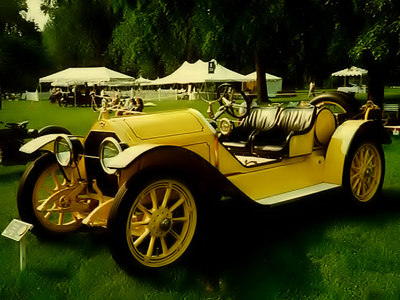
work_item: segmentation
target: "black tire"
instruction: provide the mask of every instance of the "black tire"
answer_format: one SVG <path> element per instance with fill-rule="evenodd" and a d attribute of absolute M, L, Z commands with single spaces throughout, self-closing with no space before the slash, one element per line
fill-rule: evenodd
<path fill-rule="evenodd" d="M 38 136 L 41 136 L 49 134 L 55 134 L 57 133 L 70 135 L 72 133 L 67 129 L 66 128 L 59 126 L 51 125 L 41 128 L 38 132 Z"/>
<path fill-rule="evenodd" d="M 381 192 L 385 173 L 385 159 L 383 150 L 381 145 L 372 140 L 363 139 L 353 143 L 346 159 L 343 180 L 343 186 L 346 192 L 354 201 L 357 205 L 367 207 L 374 205 Z"/>
<path fill-rule="evenodd" d="M 324 93 L 312 99 L 310 102 L 311 105 L 316 105 L 335 104 L 342 110 L 341 113 L 345 113 L 354 114 L 358 112 L 360 108 L 360 103 L 353 97 L 345 93 L 341 92 L 331 92 L 329 93 Z"/>
<path fill-rule="evenodd" d="M 34 226 L 33 231 L 35 234 L 43 236 L 56 235 L 61 235 L 75 231 L 81 227 L 81 221 L 73 217 L 73 212 L 62 213 L 54 212 L 50 212 L 46 211 L 47 207 L 44 207 L 42 212 L 37 209 L 47 197 L 60 190 L 53 189 L 56 184 L 52 176 L 56 176 L 59 184 L 63 187 L 63 183 L 61 181 L 64 177 L 53 154 L 45 154 L 34 161 L 25 171 L 21 179 L 18 190 L 17 203 L 19 214 L 22 220 L 31 224 Z M 54 206 L 47 210 L 60 208 Z"/>
<path fill-rule="evenodd" d="M 118 265 L 126 271 L 136 273 L 147 273 L 169 265 L 180 259 L 187 251 L 197 230 L 197 209 L 195 201 L 198 194 L 188 183 L 179 176 L 146 174 L 142 176 L 136 176 L 134 181 L 121 187 L 116 196 L 109 215 L 108 224 L 111 252 Z M 168 197 L 164 197 L 168 189 L 170 190 Z M 178 200 L 183 202 L 178 205 Z M 151 198 L 152 192 L 155 197 Z M 131 226 L 137 223 L 135 227 Z"/>

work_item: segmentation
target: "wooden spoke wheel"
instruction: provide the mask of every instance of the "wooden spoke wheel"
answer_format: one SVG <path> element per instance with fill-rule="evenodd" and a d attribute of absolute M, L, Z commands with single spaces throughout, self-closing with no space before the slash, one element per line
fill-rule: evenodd
<path fill-rule="evenodd" d="M 351 193 L 358 202 L 363 203 L 371 202 L 375 197 L 378 192 L 380 192 L 383 183 L 384 175 L 384 158 L 382 149 L 374 143 L 366 141 L 359 144 L 355 147 L 351 157 L 349 169 L 348 183 Z"/>
<path fill-rule="evenodd" d="M 197 212 L 194 197 L 186 184 L 177 180 L 168 178 L 159 180 L 149 181 L 139 187 L 131 187 L 132 191 L 126 190 L 122 198 L 117 195 L 113 208 L 110 213 L 109 224 L 113 238 L 112 249 L 114 257 L 124 267 L 134 265 L 150 268 L 158 268 L 171 264 L 184 254 L 191 242 L 195 232 L 197 220 Z"/>
<path fill-rule="evenodd" d="M 64 175 L 61 171 L 53 155 L 45 155 L 40 158 L 31 165 L 24 174 L 20 184 L 18 196 L 18 207 L 21 218 L 26 221 L 33 224 L 36 232 L 55 234 L 67 233 L 76 230 L 81 226 L 81 222 L 78 218 L 79 212 L 74 210 L 72 206 L 73 201 L 70 197 L 70 192 L 76 188 L 76 184 L 67 181 L 64 176 L 71 178 L 73 170 L 64 168 Z"/>

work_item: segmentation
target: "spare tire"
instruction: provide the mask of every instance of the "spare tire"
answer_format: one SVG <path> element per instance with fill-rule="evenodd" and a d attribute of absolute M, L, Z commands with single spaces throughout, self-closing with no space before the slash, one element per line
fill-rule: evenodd
<path fill-rule="evenodd" d="M 318 105 L 327 106 L 336 106 L 339 111 L 331 111 L 334 113 L 357 113 L 361 106 L 359 102 L 352 96 L 348 94 L 343 92 L 336 91 L 332 92 L 324 93 L 314 98 L 309 103 L 316 106 Z"/>

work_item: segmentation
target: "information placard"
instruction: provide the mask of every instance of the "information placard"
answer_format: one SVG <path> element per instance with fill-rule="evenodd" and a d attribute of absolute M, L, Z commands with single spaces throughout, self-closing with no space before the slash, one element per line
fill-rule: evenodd
<path fill-rule="evenodd" d="M 22 221 L 21 220 L 13 219 L 10 223 L 5 229 L 2 233 L 2 235 L 6 237 L 19 242 L 29 230 L 33 228 L 33 225 Z"/>

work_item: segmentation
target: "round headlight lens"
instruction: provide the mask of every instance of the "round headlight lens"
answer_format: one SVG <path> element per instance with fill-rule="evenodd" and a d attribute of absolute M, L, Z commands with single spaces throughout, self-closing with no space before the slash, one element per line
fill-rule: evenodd
<path fill-rule="evenodd" d="M 59 136 L 55 141 L 54 147 L 55 145 L 54 153 L 55 151 L 56 158 L 59 164 L 64 167 L 68 166 L 71 162 L 72 158 L 72 145 L 71 141 L 67 138 L 62 136 Z"/>
<path fill-rule="evenodd" d="M 220 121 L 219 126 L 220 130 L 223 135 L 229 135 L 232 131 L 232 126 L 233 128 L 231 121 L 227 118 L 222 118 Z"/>
<path fill-rule="evenodd" d="M 104 139 L 100 146 L 100 160 L 103 170 L 108 174 L 114 174 L 116 171 L 116 169 L 109 168 L 109 164 L 108 163 L 111 158 L 113 158 L 119 154 L 122 150 L 121 146 L 117 140 L 113 138 L 109 137 Z"/>

